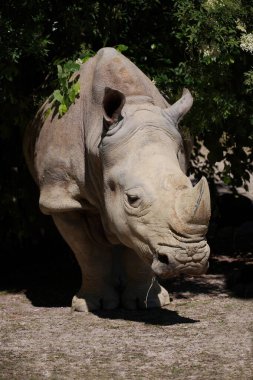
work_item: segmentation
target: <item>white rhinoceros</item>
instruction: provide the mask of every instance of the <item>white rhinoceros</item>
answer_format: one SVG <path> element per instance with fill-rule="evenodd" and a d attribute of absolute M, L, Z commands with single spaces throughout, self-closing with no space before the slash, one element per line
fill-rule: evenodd
<path fill-rule="evenodd" d="M 210 198 L 207 182 L 203 177 L 194 188 L 185 173 L 187 164 L 184 142 L 178 128 L 178 123 L 192 105 L 192 96 L 188 90 L 184 90 L 182 97 L 170 107 L 154 85 L 133 63 L 112 48 L 103 48 L 80 68 L 80 96 L 62 118 L 55 114 L 44 118 L 48 103 L 44 105 L 26 132 L 25 141 L 25 153 L 29 168 L 40 189 L 39 205 L 43 213 L 51 215 L 58 229 L 73 251 L 80 266 L 82 274 L 82 286 L 72 302 L 73 309 L 80 311 L 95 310 L 99 308 L 112 309 L 121 306 L 131 309 L 139 307 L 160 307 L 169 303 L 169 294 L 155 279 L 150 287 L 154 274 L 166 279 L 182 273 L 193 275 L 203 274 L 208 266 L 209 248 L 205 239 L 210 215 Z M 122 246 L 118 251 L 114 246 Z"/>

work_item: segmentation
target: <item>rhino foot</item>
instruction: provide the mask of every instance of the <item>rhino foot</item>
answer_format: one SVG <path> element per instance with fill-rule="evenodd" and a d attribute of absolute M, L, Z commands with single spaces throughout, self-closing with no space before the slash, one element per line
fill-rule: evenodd
<path fill-rule="evenodd" d="M 109 294 L 100 296 L 96 295 L 90 295 L 74 296 L 72 300 L 72 310 L 75 311 L 84 312 L 88 313 L 88 312 L 101 309 L 110 310 L 117 308 L 119 305 L 119 297 L 116 293 L 114 294 Z"/>
<path fill-rule="evenodd" d="M 150 284 L 144 286 L 132 287 L 127 287 L 122 297 L 122 306 L 127 309 L 132 310 L 138 309 L 142 309 L 159 308 L 167 305 L 170 303 L 170 299 L 169 294 L 165 288 L 164 288 L 155 280 L 152 285 Z"/>

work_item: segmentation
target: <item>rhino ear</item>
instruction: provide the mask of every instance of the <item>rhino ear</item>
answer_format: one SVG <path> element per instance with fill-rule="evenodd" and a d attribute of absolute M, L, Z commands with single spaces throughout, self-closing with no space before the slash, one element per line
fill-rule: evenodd
<path fill-rule="evenodd" d="M 193 103 L 193 98 L 189 90 L 185 88 L 184 89 L 181 98 L 170 107 L 165 110 L 164 110 L 166 115 L 171 119 L 172 119 L 175 124 L 178 124 L 180 121 L 190 109 Z"/>
<path fill-rule="evenodd" d="M 108 87 L 105 88 L 105 89 L 103 101 L 104 114 L 104 118 L 107 124 L 111 125 L 117 122 L 121 117 L 121 111 L 125 103 L 125 95 L 119 91 Z"/>

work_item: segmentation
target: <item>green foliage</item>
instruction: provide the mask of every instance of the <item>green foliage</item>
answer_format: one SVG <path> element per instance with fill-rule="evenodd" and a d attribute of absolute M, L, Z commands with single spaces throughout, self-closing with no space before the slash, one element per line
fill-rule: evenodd
<path fill-rule="evenodd" d="M 78 82 L 78 75 L 73 79 L 71 78 L 75 72 L 77 72 L 80 68 L 80 64 L 70 60 L 62 65 L 58 64 L 57 67 L 58 75 L 59 89 L 56 89 L 53 93 L 53 102 L 58 104 L 58 111 L 60 116 L 66 113 L 71 104 L 75 102 L 75 99 L 78 95 L 80 91 L 80 85 Z"/>
<path fill-rule="evenodd" d="M 248 95 L 249 94 L 253 92 L 253 67 L 252 65 L 252 69 L 244 73 L 244 75 L 245 81 L 244 79 L 245 91 Z M 253 125 L 252 121 L 253 121 L 252 117 L 251 119 L 251 124 Z"/>
<path fill-rule="evenodd" d="M 253 110 L 249 94 L 252 87 L 250 66 L 250 53 L 243 48 L 242 42 L 248 31 L 252 30 L 252 8 L 242 1 L 228 0 L 206 0 L 201 5 L 189 0 L 177 2 L 174 15 L 179 25 L 175 29 L 174 34 L 179 44 L 185 45 L 188 63 L 187 70 L 177 73 L 177 77 L 182 77 L 182 82 L 188 83 L 195 95 L 195 107 L 190 119 L 195 134 L 202 139 L 209 150 L 208 160 L 201 165 L 200 170 L 205 172 L 209 178 L 214 178 L 214 174 L 217 170 L 216 162 L 225 159 L 225 169 L 218 174 L 223 181 L 230 185 L 240 186 L 248 177 L 248 171 L 252 170 L 252 161 L 253 132 L 251 123 Z M 195 167 L 198 167 L 198 151 L 195 151 Z"/>
<path fill-rule="evenodd" d="M 80 55 L 80 57 L 75 60 L 69 60 L 63 64 L 57 63 L 57 69 L 58 87 L 53 93 L 53 102 L 52 107 L 56 107 L 58 112 L 61 117 L 69 110 L 70 105 L 74 103 L 80 92 L 80 84 L 78 81 L 80 75 L 73 75 L 79 71 L 81 64 L 84 63 L 96 53 L 89 49 L 83 49 Z M 119 49 L 123 50 L 128 47 L 126 47 L 123 45 L 119 45 Z M 46 117 L 52 111 L 49 108 Z"/>

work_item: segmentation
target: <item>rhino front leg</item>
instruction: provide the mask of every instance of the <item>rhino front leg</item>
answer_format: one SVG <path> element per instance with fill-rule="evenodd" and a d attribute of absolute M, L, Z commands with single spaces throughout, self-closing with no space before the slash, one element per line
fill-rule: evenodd
<path fill-rule="evenodd" d="M 67 212 L 53 215 L 54 222 L 63 237 L 73 251 L 75 255 L 82 272 L 82 284 L 78 293 L 73 297 L 72 304 L 72 309 L 78 311 L 86 312 L 102 308 L 107 309 L 115 309 L 119 304 L 119 296 L 113 286 L 113 279 L 112 272 L 113 268 L 112 261 L 112 253 L 110 247 L 105 242 L 97 241 L 96 237 L 103 235 L 103 232 L 99 230 L 101 226 L 100 220 L 96 217 L 88 217 L 78 212 Z"/>
<path fill-rule="evenodd" d="M 170 298 L 168 292 L 158 282 L 149 266 L 143 262 L 135 252 L 127 248 L 123 252 L 123 260 L 124 271 L 126 275 L 126 286 L 122 296 L 122 303 L 123 307 L 134 310 L 138 308 L 145 309 L 167 306 L 170 302 Z"/>

